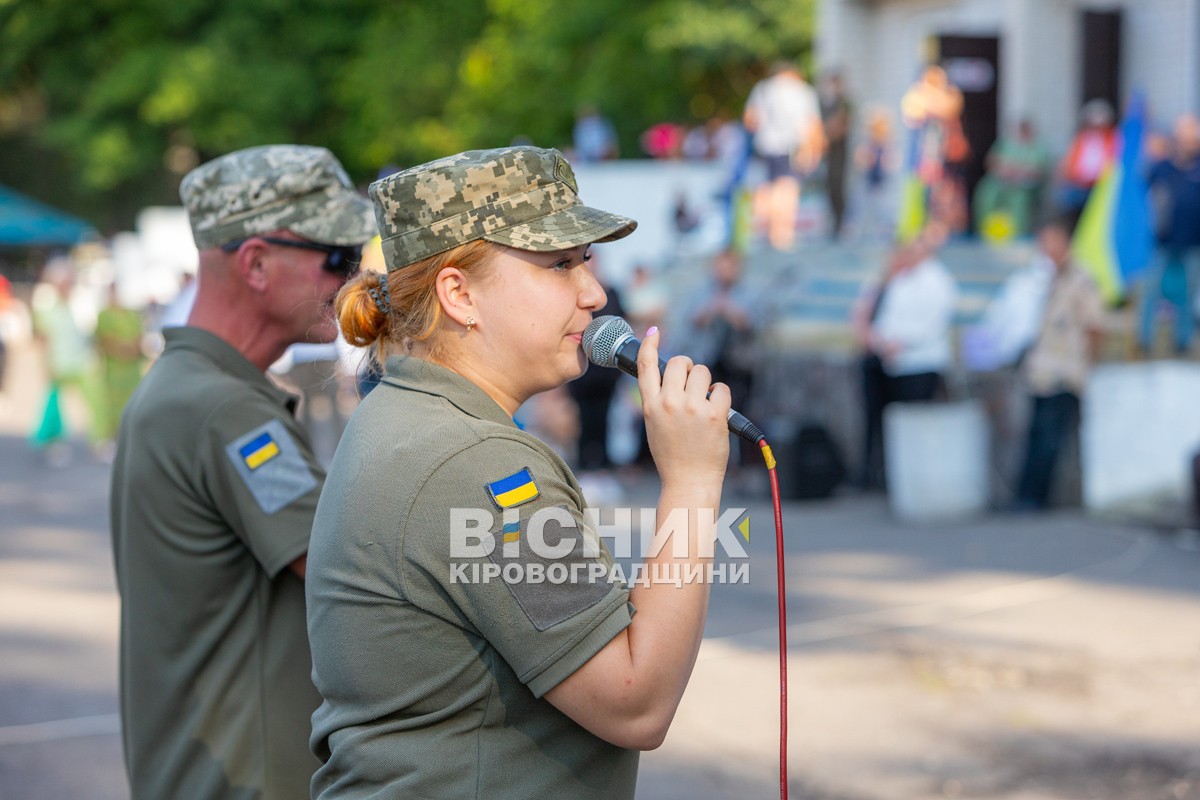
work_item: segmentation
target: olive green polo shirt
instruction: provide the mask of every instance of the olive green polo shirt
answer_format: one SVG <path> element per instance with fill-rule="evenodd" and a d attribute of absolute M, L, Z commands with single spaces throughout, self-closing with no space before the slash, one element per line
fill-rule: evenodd
<path fill-rule="evenodd" d="M 325 700 L 313 718 L 313 749 L 326 762 L 313 780 L 313 798 L 633 798 L 639 754 L 600 740 L 543 699 L 543 695 L 578 669 L 631 623 L 627 587 L 590 574 L 593 564 L 603 573 L 613 564 L 608 549 L 587 551 L 582 491 L 565 463 L 540 440 L 519 430 L 501 408 L 473 383 L 442 367 L 413 358 L 391 359 L 386 378 L 359 406 L 342 438 L 318 507 L 309 554 L 307 591 L 315 683 Z M 578 580 L 507 583 L 504 579 L 473 580 L 473 568 L 548 568 L 557 562 L 565 570 L 578 564 Z M 489 554 L 461 555 L 451 533 L 456 508 L 492 515 L 475 532 L 494 546 Z M 564 552 L 552 559 L 530 547 L 531 521 L 547 508 L 566 515 L 568 522 L 541 529 L 541 541 Z"/>
<path fill-rule="evenodd" d="M 126 763 L 134 799 L 304 798 L 317 763 L 307 745 L 311 714 L 320 701 L 311 683 L 302 580 L 286 567 L 305 553 L 323 474 L 292 411 L 296 402 L 225 341 L 196 327 L 166 330 L 166 348 L 135 392 L 123 416 L 111 485 L 111 519 L 116 572 L 121 598 L 121 705 Z"/>

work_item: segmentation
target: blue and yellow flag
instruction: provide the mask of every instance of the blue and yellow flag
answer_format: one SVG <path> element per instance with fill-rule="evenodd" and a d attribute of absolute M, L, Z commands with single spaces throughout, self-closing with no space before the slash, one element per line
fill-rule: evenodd
<path fill-rule="evenodd" d="M 528 468 L 523 468 L 515 474 L 494 482 L 487 485 L 487 491 L 497 506 L 502 509 L 516 506 L 534 499 L 539 496 L 540 492 Z"/>
<path fill-rule="evenodd" d="M 1073 255 L 1096 281 L 1106 301 L 1114 303 L 1126 295 L 1134 278 L 1148 266 L 1153 251 L 1153 227 L 1148 187 L 1140 164 L 1145 127 L 1145 100 L 1138 92 L 1132 98 L 1121 126 L 1121 150 L 1118 161 L 1105 172 L 1090 194 L 1073 238 Z"/>
<path fill-rule="evenodd" d="M 253 471 L 280 454 L 280 448 L 268 431 L 259 436 L 240 448 L 238 452 L 246 466 Z"/>

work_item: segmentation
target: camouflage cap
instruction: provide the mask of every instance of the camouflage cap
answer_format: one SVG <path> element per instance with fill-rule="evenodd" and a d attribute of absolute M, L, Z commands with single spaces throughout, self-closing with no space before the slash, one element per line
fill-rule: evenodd
<path fill-rule="evenodd" d="M 188 213 L 197 248 L 205 249 L 284 228 L 315 242 L 332 245 L 362 245 L 376 234 L 369 201 L 359 195 L 338 160 L 326 148 L 296 145 L 268 145 L 236 151 L 203 164 L 184 176 L 179 193 Z"/>
<path fill-rule="evenodd" d="M 369 189 L 382 239 L 382 248 L 389 270 L 397 269 L 478 239 L 526 250 L 551 251 L 619 239 L 631 233 L 638 224 L 631 219 L 585 206 L 580 202 L 574 175 L 564 156 L 556 150 L 523 146 L 489 150 L 470 151 L 408 169 L 372 183 Z"/>

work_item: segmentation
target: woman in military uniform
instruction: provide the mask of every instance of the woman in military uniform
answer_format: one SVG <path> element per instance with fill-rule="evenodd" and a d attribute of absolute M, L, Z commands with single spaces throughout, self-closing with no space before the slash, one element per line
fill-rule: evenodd
<path fill-rule="evenodd" d="M 388 273 L 363 273 L 344 288 L 336 303 L 342 329 L 351 343 L 377 348 L 387 375 L 356 411 L 340 444 L 319 504 L 308 557 L 307 597 L 315 682 L 325 701 L 313 717 L 312 746 L 325 763 L 313 780 L 314 798 L 633 797 L 639 752 L 661 744 L 690 675 L 703 631 L 709 591 L 707 573 L 728 450 L 728 389 L 684 357 L 672 358 L 660 374 L 655 331 L 641 346 L 639 379 L 651 448 L 662 480 L 657 520 L 680 541 L 648 559 L 633 590 L 614 576 L 613 559 L 589 522 L 578 481 L 552 449 L 514 425 L 512 415 L 530 396 L 562 385 L 583 373 L 582 333 L 606 295 L 587 267 L 589 245 L 627 236 L 636 222 L 580 204 L 572 170 L 559 153 L 530 146 L 463 153 L 386 177 L 371 186 Z"/>

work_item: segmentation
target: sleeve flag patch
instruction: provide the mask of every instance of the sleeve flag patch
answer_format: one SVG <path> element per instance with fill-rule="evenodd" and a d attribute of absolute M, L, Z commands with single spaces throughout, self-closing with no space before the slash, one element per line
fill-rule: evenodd
<path fill-rule="evenodd" d="M 271 515 L 286 507 L 319 486 L 320 482 L 307 461 L 305 452 L 290 434 L 280 419 L 272 419 L 227 443 L 224 449 L 236 472 L 264 514 Z"/>
<path fill-rule="evenodd" d="M 249 469 L 255 470 L 280 454 L 280 450 L 278 445 L 271 436 L 269 432 L 265 432 L 239 449 L 239 455 Z"/>
<path fill-rule="evenodd" d="M 498 507 L 502 509 L 513 507 L 537 498 L 540 492 L 528 468 L 523 468 L 515 474 L 494 482 L 487 484 L 487 491 Z"/>

